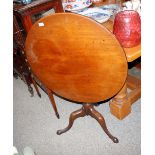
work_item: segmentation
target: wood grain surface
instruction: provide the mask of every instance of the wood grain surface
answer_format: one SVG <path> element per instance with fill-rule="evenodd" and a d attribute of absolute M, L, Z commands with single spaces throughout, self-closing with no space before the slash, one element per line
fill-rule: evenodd
<path fill-rule="evenodd" d="M 34 24 L 28 34 L 26 41 L 26 52 L 27 58 L 33 72 L 43 84 L 58 95 L 70 100 L 78 102 L 93 103 L 105 100 L 115 95 L 123 86 L 126 80 L 127 74 L 127 62 L 125 54 L 122 48 L 117 40 L 113 34 L 103 26 L 93 20 L 83 16 L 77 14 L 69 13 L 58 13 L 42 18 Z"/>
<path fill-rule="evenodd" d="M 141 56 L 141 42 L 140 44 L 131 48 L 123 48 L 127 58 L 128 63 L 129 62 L 131 62 L 135 60 Z M 112 32 L 113 32 L 113 21 L 109 20 L 106 22 L 102 23 L 102 25 L 106 27 L 106 28 Z"/>

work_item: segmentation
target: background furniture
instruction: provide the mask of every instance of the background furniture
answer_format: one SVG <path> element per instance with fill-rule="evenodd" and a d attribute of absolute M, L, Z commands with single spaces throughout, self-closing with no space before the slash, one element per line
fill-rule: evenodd
<path fill-rule="evenodd" d="M 41 97 L 41 95 L 39 91 L 36 83 L 32 76 L 29 68 L 27 63 L 27 59 L 25 58 L 24 49 L 24 42 L 23 37 L 18 24 L 16 17 L 13 14 L 13 33 L 14 31 L 13 38 L 13 74 L 15 78 L 18 78 L 18 75 L 27 85 L 30 93 L 32 97 L 34 95 L 33 88 L 32 89 L 31 84 L 33 84 L 36 90 L 39 97 Z"/>
<path fill-rule="evenodd" d="M 52 9 L 52 7 L 55 11 L 56 12 L 63 12 L 63 10 L 61 0 L 36 0 L 31 3 L 27 5 L 16 5 L 13 10 L 15 15 L 19 17 L 21 21 L 25 31 L 26 31 L 26 33 L 28 32 L 35 21 L 39 19 L 42 15 L 44 13 Z"/>
<path fill-rule="evenodd" d="M 37 85 L 37 84 L 43 89 L 45 90 L 50 98 L 50 100 L 53 100 L 53 98 L 52 94 L 47 93 L 50 92 L 44 88 L 44 87 L 36 77 L 32 74 L 30 69 L 26 58 L 25 57 L 25 52 L 24 54 L 25 49 L 24 45 L 27 34 L 31 27 L 34 23 L 35 22 L 42 17 L 47 15 L 51 13 L 53 13 L 53 8 L 55 12 L 63 12 L 62 3 L 61 5 L 61 0 L 34 0 L 36 1 L 32 1 L 32 3 L 26 5 L 18 4 L 19 5 L 15 4 L 13 7 L 13 11 L 14 19 L 13 17 L 14 27 L 14 36 L 13 34 L 14 40 L 14 52 L 13 56 L 14 60 L 14 76 L 17 78 L 19 75 L 27 85 L 28 87 L 28 89 L 32 95 L 33 97 L 33 90 L 31 86 L 31 84 L 33 84 L 39 96 L 41 96 L 41 95 L 38 90 Z M 59 115 L 57 111 L 56 106 L 52 104 L 55 110 L 57 116 L 59 119 Z"/>
<path fill-rule="evenodd" d="M 66 99 L 76 102 L 82 103 L 82 108 L 74 112 L 70 115 L 69 124 L 65 129 L 57 131 L 57 134 L 61 134 L 69 130 L 72 126 L 75 119 L 79 117 L 84 117 L 85 115 L 89 115 L 97 120 L 105 132 L 113 142 L 118 143 L 118 139 L 112 136 L 108 130 L 103 116 L 95 110 L 93 104 L 102 101 L 106 101 L 118 93 L 125 83 L 127 75 L 127 63 L 125 54 L 117 39 L 113 35 L 113 34 L 100 24 L 91 19 L 77 14 L 67 13 L 63 13 L 59 14 L 55 14 L 46 17 L 35 23 L 28 34 L 26 42 L 26 53 L 28 61 L 29 62 L 33 72 L 38 78 L 49 90 Z"/>
<path fill-rule="evenodd" d="M 113 98 L 111 103 L 110 104 L 110 109 L 111 113 L 119 119 L 122 119 L 126 117 L 131 111 L 131 105 L 140 98 L 141 94 L 141 80 L 129 74 L 128 75 L 126 83 L 121 91 Z M 128 64 L 130 65 L 132 65 L 128 63 L 133 63 L 134 65 L 138 62 L 139 64 L 139 59 L 141 56 L 141 44 L 140 44 L 136 46 L 131 48 L 124 48 L 125 53 L 127 58 Z M 102 23 L 102 25 L 109 29 L 112 33 L 113 29 L 113 21 L 109 21 Z M 130 92 L 126 90 L 128 89 L 126 88 L 130 89 Z"/>

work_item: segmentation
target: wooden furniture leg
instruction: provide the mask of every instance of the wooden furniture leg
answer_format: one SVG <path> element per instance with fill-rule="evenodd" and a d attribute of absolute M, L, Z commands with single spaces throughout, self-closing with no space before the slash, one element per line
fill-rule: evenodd
<path fill-rule="evenodd" d="M 123 119 L 126 116 L 131 112 L 131 106 L 129 98 L 128 100 L 127 89 L 127 85 L 125 82 L 125 84 L 119 93 L 114 97 L 110 103 L 110 112 L 119 119 Z"/>
<path fill-rule="evenodd" d="M 30 93 L 32 98 L 34 96 L 34 92 L 33 89 L 29 83 L 28 86 L 28 90 Z"/>
<path fill-rule="evenodd" d="M 117 138 L 111 135 L 111 133 L 109 132 L 107 127 L 105 121 L 104 117 L 97 111 L 95 110 L 93 106 L 92 105 L 89 109 L 89 115 L 96 119 L 99 123 L 104 131 L 108 136 L 111 140 L 112 138 L 112 140 L 114 143 L 118 143 L 119 142 Z"/>
<path fill-rule="evenodd" d="M 13 71 L 13 77 L 16 79 L 18 79 L 18 74 L 17 73 Z"/>
<path fill-rule="evenodd" d="M 83 104 L 83 107 L 80 109 L 71 113 L 69 120 L 69 124 L 65 129 L 59 130 L 57 132 L 58 136 L 59 135 L 69 130 L 72 126 L 75 119 L 79 117 L 84 117 L 85 115 L 89 115 L 97 120 L 98 122 L 101 126 L 104 131 L 108 136 L 114 143 L 118 143 L 119 142 L 117 138 L 111 135 L 111 134 L 108 130 L 103 116 L 97 111 L 94 109 L 94 105 L 90 104 L 86 103 L 88 104 Z"/>
<path fill-rule="evenodd" d="M 46 89 L 47 93 L 50 99 L 52 105 L 55 112 L 55 116 L 56 115 L 58 119 L 60 118 L 56 105 L 53 95 L 53 93 L 51 92 L 52 91 L 47 88 Z"/>
<path fill-rule="evenodd" d="M 121 120 L 122 119 L 126 117 L 131 111 L 131 106 L 134 102 L 140 98 L 141 94 L 141 83 L 140 79 L 137 78 L 133 76 L 129 75 L 128 75 L 126 84 L 124 86 L 120 92 L 114 97 L 110 103 L 110 109 L 111 113 L 119 119 Z M 128 93 L 127 94 L 127 89 L 128 87 L 131 91 Z"/>
<path fill-rule="evenodd" d="M 74 120 L 78 118 L 79 117 L 84 117 L 86 115 L 84 109 L 82 108 L 80 109 L 75 111 L 71 113 L 69 120 L 69 124 L 65 129 L 59 130 L 57 132 L 58 136 L 59 135 L 69 130 L 72 126 L 74 122 Z"/>
<path fill-rule="evenodd" d="M 41 98 L 41 94 L 40 93 L 37 85 L 35 80 L 34 80 L 32 76 L 32 82 L 39 97 Z"/>

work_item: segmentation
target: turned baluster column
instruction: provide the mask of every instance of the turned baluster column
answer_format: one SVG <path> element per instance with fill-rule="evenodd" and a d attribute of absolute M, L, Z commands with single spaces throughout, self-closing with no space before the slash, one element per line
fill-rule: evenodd
<path fill-rule="evenodd" d="M 127 85 L 125 82 L 125 84 L 119 93 L 114 97 L 110 103 L 110 112 L 119 119 L 122 119 L 128 115 L 131 111 L 131 104 L 129 98 L 128 100 L 127 89 Z"/>

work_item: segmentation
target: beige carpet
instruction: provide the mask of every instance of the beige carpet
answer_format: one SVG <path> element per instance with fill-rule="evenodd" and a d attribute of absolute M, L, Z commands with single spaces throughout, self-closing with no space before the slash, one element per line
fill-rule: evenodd
<path fill-rule="evenodd" d="M 30 97 L 30 95 L 25 84 L 19 78 L 18 80 L 14 79 L 14 118 L 14 147 L 15 145 L 20 153 L 24 147 L 28 146 L 33 148 L 37 155 L 140 155 L 141 153 L 140 142 L 141 144 L 141 107 L 140 100 L 133 104 L 132 109 L 132 113 L 127 117 L 121 121 L 112 116 L 109 111 L 109 103 L 102 104 L 96 108 L 104 117 L 107 123 L 107 125 L 111 133 L 119 139 L 119 143 L 117 144 L 113 143 L 107 136 L 103 131 L 97 121 L 89 116 L 82 118 L 78 118 L 74 123 L 72 128 L 67 132 L 61 135 L 57 135 L 56 131 L 65 127 L 68 125 L 68 119 L 71 112 L 80 108 L 81 105 L 72 103 L 59 98 L 55 96 L 55 98 L 60 116 L 60 119 L 57 119 L 54 112 L 47 95 L 41 90 L 40 91 L 42 96 L 41 99 L 35 93 L 34 97 Z"/>

